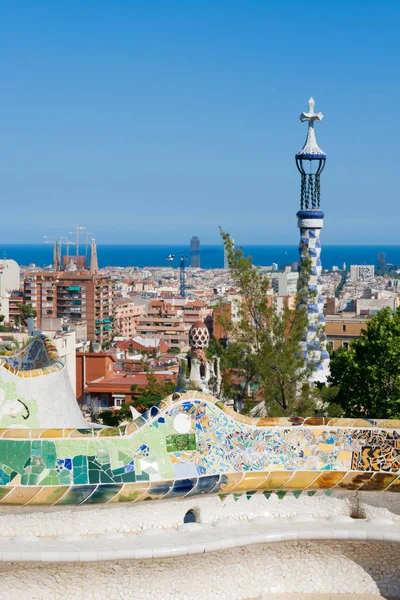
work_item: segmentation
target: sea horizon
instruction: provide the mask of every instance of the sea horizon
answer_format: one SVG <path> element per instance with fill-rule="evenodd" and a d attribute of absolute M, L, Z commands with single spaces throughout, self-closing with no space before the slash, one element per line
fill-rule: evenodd
<path fill-rule="evenodd" d="M 98 244 L 97 248 L 99 267 L 135 267 L 139 268 L 168 266 L 173 267 L 179 267 L 179 258 L 181 254 L 187 255 L 186 265 L 190 265 L 190 245 L 178 244 Z M 341 268 L 345 262 L 348 269 L 351 264 L 366 264 L 377 265 L 377 252 L 385 252 L 387 264 L 400 265 L 400 245 L 334 244 L 327 244 L 322 247 L 321 257 L 323 268 L 330 269 L 334 266 Z M 237 246 L 242 248 L 245 254 L 251 256 L 254 264 L 261 266 L 270 266 L 276 262 L 281 269 L 283 265 L 298 261 L 298 246 L 294 244 L 275 244 L 271 245 L 255 244 L 245 244 Z M 53 250 L 51 245 L 37 244 L 24 244 L 10 243 L 0 245 L 0 259 L 8 258 L 16 260 L 20 266 L 29 266 L 33 264 L 40 268 L 51 264 Z M 200 264 L 203 269 L 223 268 L 223 244 L 202 244 L 200 254 Z M 82 244 L 80 248 L 80 254 L 86 255 L 86 245 Z M 166 262 L 166 257 L 171 254 L 175 255 L 175 260 Z M 74 249 L 70 248 L 70 254 L 74 255 Z"/>

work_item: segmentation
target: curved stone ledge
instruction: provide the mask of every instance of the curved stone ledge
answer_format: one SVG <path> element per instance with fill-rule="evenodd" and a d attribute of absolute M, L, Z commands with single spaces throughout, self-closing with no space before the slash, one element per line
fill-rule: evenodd
<path fill-rule="evenodd" d="M 112 532 L 94 536 L 83 536 L 75 535 L 50 538 L 38 538 L 34 536 L 18 536 L 10 539 L 0 538 L 0 562 L 42 562 L 46 563 L 83 562 L 96 562 L 120 560 L 136 560 L 157 559 L 207 553 L 255 545 L 297 541 L 310 541 L 329 540 L 400 543 L 400 523 L 391 522 L 354 520 L 349 517 L 339 516 L 332 519 L 314 519 L 301 521 L 301 515 L 297 522 L 289 520 L 263 520 L 259 518 L 244 522 L 229 520 L 225 523 L 220 520 L 216 525 L 186 524 L 174 530 L 150 530 L 135 534 L 119 534 Z"/>

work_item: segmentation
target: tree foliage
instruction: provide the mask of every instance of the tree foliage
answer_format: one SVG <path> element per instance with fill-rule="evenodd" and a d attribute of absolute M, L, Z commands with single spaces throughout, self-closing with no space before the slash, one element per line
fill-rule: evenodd
<path fill-rule="evenodd" d="M 235 362 L 244 375 L 247 387 L 252 384 L 256 384 L 261 395 L 265 402 L 268 415 L 275 416 L 298 414 L 314 414 L 316 393 L 314 389 L 304 383 L 310 374 L 303 357 L 299 343 L 304 339 L 307 325 L 306 298 L 297 298 L 296 308 L 292 310 L 285 304 L 281 309 L 277 307 L 275 299 L 269 292 L 269 281 L 252 262 L 250 257 L 246 257 L 241 249 L 235 249 L 230 236 L 221 230 L 223 240 L 228 259 L 231 278 L 235 287 L 242 298 L 242 303 L 237 308 L 239 320 L 235 325 L 226 318 L 223 310 L 221 317 L 223 327 L 234 341 Z M 311 263 L 305 260 L 300 275 L 306 285 Z M 305 284 L 302 289 L 308 289 Z"/>
<path fill-rule="evenodd" d="M 19 314 L 15 318 L 15 324 L 17 327 L 21 325 L 26 326 L 30 317 L 36 318 L 37 312 L 33 307 L 31 303 L 26 304 L 19 304 Z"/>
<path fill-rule="evenodd" d="M 151 370 L 147 370 L 147 385 L 144 389 L 140 391 L 139 395 L 136 395 L 139 389 L 137 385 L 133 385 L 131 388 L 133 403 L 134 407 L 139 411 L 146 410 L 157 404 L 166 397 L 173 393 L 176 385 L 171 381 L 167 381 L 159 380 Z"/>
<path fill-rule="evenodd" d="M 400 418 L 400 308 L 395 313 L 389 308 L 384 308 L 377 315 L 366 322 L 366 329 L 362 331 L 361 337 L 352 341 L 348 350 L 342 348 L 334 353 L 330 364 L 331 371 L 330 382 L 337 391 L 335 402 L 341 406 L 346 416 L 351 417 L 380 418 Z"/>
<path fill-rule="evenodd" d="M 173 393 L 176 385 L 172 382 L 167 382 L 162 380 L 158 380 L 152 371 L 147 371 L 147 386 L 142 390 L 135 384 L 131 386 L 132 400 L 121 404 L 120 408 L 116 409 L 110 409 L 100 412 L 97 417 L 104 425 L 115 427 L 127 421 L 132 421 L 131 405 L 140 412 L 142 412 L 157 404 L 166 397 Z"/>

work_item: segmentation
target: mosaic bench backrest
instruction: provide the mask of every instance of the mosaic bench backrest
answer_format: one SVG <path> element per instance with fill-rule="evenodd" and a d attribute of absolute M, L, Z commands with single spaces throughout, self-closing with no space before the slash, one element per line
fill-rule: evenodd
<path fill-rule="evenodd" d="M 0 367 L 4 367 L 16 375 L 22 377 L 31 377 L 43 375 L 63 367 L 63 363 L 50 339 L 43 335 L 39 335 L 23 348 L 14 352 L 10 352 L 0 357 Z"/>
<path fill-rule="evenodd" d="M 0 503 L 15 505 L 87 504 L 173 498 L 208 493 L 224 495 L 245 493 L 251 496 L 256 491 L 299 494 L 304 491 L 311 494 L 319 490 L 331 491 L 335 489 L 358 490 L 400 491 L 400 422 L 338 419 L 249 419 L 233 412 L 212 397 L 198 392 L 189 392 L 173 400 L 171 396 L 125 428 L 92 430 L 20 430 L 10 429 L 0 430 Z"/>

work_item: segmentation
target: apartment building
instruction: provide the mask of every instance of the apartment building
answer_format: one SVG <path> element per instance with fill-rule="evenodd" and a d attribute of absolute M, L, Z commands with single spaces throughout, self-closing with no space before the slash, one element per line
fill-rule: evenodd
<path fill-rule="evenodd" d="M 143 316 L 143 308 L 132 299 L 122 298 L 116 298 L 114 304 L 114 328 L 118 335 L 125 338 L 130 338 L 136 336 L 136 328 L 140 318 Z"/>
<path fill-rule="evenodd" d="M 24 296 L 23 292 L 17 291 L 12 291 L 8 296 L 8 321 L 11 325 L 15 324 L 15 319 L 20 313 L 20 305 L 24 303 Z"/>
<path fill-rule="evenodd" d="M 339 315 L 325 315 L 325 331 L 328 345 L 334 350 L 336 350 L 342 347 L 348 348 L 350 342 L 355 339 L 361 336 L 362 330 L 366 328 L 366 317 L 354 315 L 346 315 L 346 312 Z"/>
<path fill-rule="evenodd" d="M 271 286 L 274 292 L 278 296 L 295 296 L 297 292 L 297 287 L 299 275 L 298 272 L 294 272 L 289 269 L 283 272 L 277 272 L 269 273 L 268 276 L 270 280 Z"/>
<path fill-rule="evenodd" d="M 113 331 L 114 285 L 112 281 L 105 276 L 96 274 L 92 275 L 89 271 L 75 272 L 41 272 L 27 274 L 24 284 L 24 293 L 25 303 L 31 303 L 37 314 L 37 326 L 41 329 L 43 317 L 52 317 L 68 319 L 72 321 L 86 321 L 88 340 L 102 345 L 111 339 Z"/>
<path fill-rule="evenodd" d="M 144 372 L 134 372 L 131 368 L 129 371 L 116 369 L 117 363 L 116 359 L 112 354 L 103 352 L 97 353 L 78 353 L 76 355 L 76 397 L 80 405 L 91 404 L 95 412 L 107 409 L 119 409 L 124 402 L 131 402 L 133 396 L 140 396 L 141 391 L 148 386 L 148 374 Z M 168 382 L 176 382 L 178 366 L 173 369 L 156 364 L 154 375 L 158 381 Z M 137 389 L 132 393 L 132 386 Z"/>
<path fill-rule="evenodd" d="M 192 324 L 199 320 L 206 321 L 208 317 L 211 318 L 212 310 L 208 308 L 205 302 L 199 301 L 190 301 L 184 298 L 171 298 L 149 301 L 147 308 L 147 314 L 139 319 L 136 329 L 138 335 L 146 337 L 156 337 L 160 338 L 171 348 L 179 349 L 185 351 L 189 349 L 188 340 L 189 331 Z"/>

